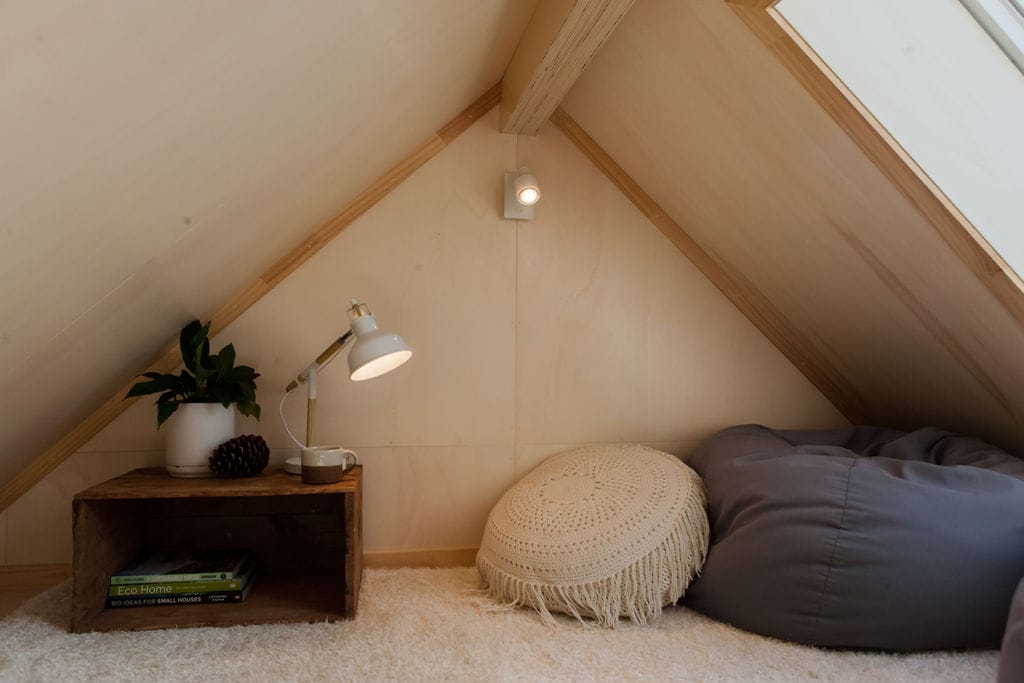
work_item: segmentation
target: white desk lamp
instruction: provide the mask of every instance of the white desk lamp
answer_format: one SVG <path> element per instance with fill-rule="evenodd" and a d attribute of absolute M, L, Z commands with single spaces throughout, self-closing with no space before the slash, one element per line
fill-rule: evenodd
<path fill-rule="evenodd" d="M 350 320 L 350 328 L 329 346 L 287 386 L 279 407 L 280 416 L 288 435 L 300 448 L 314 445 L 316 420 L 317 376 L 335 358 L 354 336 L 356 340 L 348 354 L 350 378 L 355 381 L 361 381 L 385 374 L 405 363 L 412 355 L 412 351 L 401 336 L 380 330 L 367 305 L 352 299 L 348 313 Z M 302 384 L 307 384 L 307 409 L 306 444 L 299 442 L 290 431 L 284 417 L 283 409 L 284 403 L 290 393 Z"/>

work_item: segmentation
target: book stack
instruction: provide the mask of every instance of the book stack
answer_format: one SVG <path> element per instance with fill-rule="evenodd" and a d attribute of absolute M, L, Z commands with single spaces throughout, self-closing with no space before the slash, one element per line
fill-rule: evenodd
<path fill-rule="evenodd" d="M 250 552 L 230 550 L 196 555 L 182 553 L 149 555 L 129 565 L 111 577 L 108 594 L 105 604 L 106 608 L 120 608 L 240 602 L 246 598 L 254 582 L 257 568 L 255 559 Z"/>

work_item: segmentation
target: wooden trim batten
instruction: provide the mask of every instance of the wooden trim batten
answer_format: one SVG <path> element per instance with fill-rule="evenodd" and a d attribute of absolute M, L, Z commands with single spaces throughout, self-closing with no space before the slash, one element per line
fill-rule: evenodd
<path fill-rule="evenodd" d="M 257 279 L 246 286 L 211 316 L 211 336 L 222 330 L 346 228 L 462 133 L 474 122 L 500 102 L 501 82 L 494 85 L 453 119 L 431 136 L 407 157 L 386 172 L 343 208 L 340 213 L 280 259 Z M 0 511 L 4 510 L 63 462 L 129 407 L 135 399 L 123 400 L 137 375 L 145 371 L 170 372 L 180 365 L 178 346 L 175 340 L 170 344 L 145 367 L 135 374 L 97 409 L 18 472 L 0 488 Z"/>
<path fill-rule="evenodd" d="M 854 94 L 814 51 L 776 8 L 779 0 L 724 0 L 733 11 L 765 45 L 884 175 L 926 219 L 947 245 L 1020 326 L 1024 328 L 1024 282 L 972 224 Z"/>
<path fill-rule="evenodd" d="M 363 566 L 369 568 L 429 567 L 433 568 L 474 566 L 478 548 L 473 546 L 464 548 L 394 551 L 377 551 L 363 552 Z"/>
<path fill-rule="evenodd" d="M 704 249 L 658 205 L 656 201 L 566 112 L 559 107 L 551 116 L 551 122 L 558 127 L 715 286 L 798 368 L 847 419 L 856 424 L 864 421 L 867 416 L 865 404 L 854 388 L 832 364 L 829 360 L 819 353 L 812 342 L 746 278 L 723 258 Z"/>

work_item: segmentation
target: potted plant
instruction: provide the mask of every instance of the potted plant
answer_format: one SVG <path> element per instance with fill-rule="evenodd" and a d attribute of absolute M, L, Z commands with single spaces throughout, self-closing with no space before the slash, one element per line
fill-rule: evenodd
<path fill-rule="evenodd" d="M 214 448 L 235 436 L 235 406 L 242 415 L 260 417 L 260 407 L 256 400 L 256 379 L 259 375 L 250 366 L 235 366 L 235 349 L 230 343 L 211 356 L 208 336 L 210 324 L 194 320 L 181 330 L 179 341 L 184 367 L 178 374 L 147 372 L 142 375 L 147 380 L 137 382 L 129 391 L 126 398 L 159 393 L 157 401 L 157 427 L 169 420 L 166 442 L 166 468 L 171 475 L 181 477 L 200 477 L 213 476 L 209 466 L 209 458 Z"/>

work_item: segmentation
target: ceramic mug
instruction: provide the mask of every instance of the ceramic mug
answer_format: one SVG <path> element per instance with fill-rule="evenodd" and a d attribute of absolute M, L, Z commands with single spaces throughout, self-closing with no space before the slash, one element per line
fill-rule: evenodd
<path fill-rule="evenodd" d="M 303 448 L 301 456 L 302 476 L 302 482 L 317 484 L 334 483 L 341 480 L 345 470 L 358 462 L 357 456 L 353 451 L 337 446 L 314 446 Z"/>

